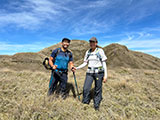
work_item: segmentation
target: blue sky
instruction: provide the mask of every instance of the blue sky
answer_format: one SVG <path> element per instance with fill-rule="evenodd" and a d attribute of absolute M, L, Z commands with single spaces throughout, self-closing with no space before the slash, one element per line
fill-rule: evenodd
<path fill-rule="evenodd" d="M 129 49 L 144 52 L 156 56 L 160 58 L 160 0 L 62 0 L 7 0 L 0 0 L 0 54 L 6 54 L 10 55 L 14 54 L 18 52 L 36 52 L 44 48 L 60 42 L 63 37 L 67 37 L 71 39 L 89 40 L 93 36 L 97 37 L 99 41 L 99 45 L 104 46 L 108 45 L 112 43 L 119 43 L 123 45 L 126 45 Z"/>

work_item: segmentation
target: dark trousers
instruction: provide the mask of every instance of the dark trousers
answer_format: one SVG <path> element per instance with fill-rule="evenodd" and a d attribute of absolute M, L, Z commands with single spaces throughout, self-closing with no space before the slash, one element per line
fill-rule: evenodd
<path fill-rule="evenodd" d="M 58 82 L 59 82 L 60 86 L 60 92 L 63 96 L 65 94 L 66 90 L 67 83 L 68 77 L 67 76 L 67 72 L 63 72 L 53 71 L 51 73 L 50 83 L 49 81 L 49 86 L 48 95 L 52 95 L 50 94 L 54 93 L 55 89 L 56 90 Z"/>
<path fill-rule="evenodd" d="M 83 98 L 82 102 L 85 104 L 89 104 L 90 100 L 90 91 L 93 81 L 95 81 L 94 97 L 94 107 L 99 107 L 100 103 L 102 99 L 102 83 L 104 75 L 104 73 L 86 73 L 86 78 L 84 83 L 83 92 Z"/>

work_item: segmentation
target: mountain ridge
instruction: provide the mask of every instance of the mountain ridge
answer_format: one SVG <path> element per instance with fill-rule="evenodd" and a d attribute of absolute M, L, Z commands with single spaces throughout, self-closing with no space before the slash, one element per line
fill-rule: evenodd
<path fill-rule="evenodd" d="M 129 50 L 126 46 L 115 43 L 113 43 L 111 44 L 106 46 L 102 48 L 104 51 L 108 59 L 107 60 L 107 66 L 111 69 L 113 69 L 119 67 L 131 68 L 140 69 L 160 69 L 160 59 L 150 55 L 140 52 Z M 11 56 L 5 55 L 0 55 L 0 67 L 2 68 L 6 67 L 10 69 L 10 68 L 16 70 L 21 70 L 26 69 L 35 71 L 36 70 L 44 71 L 45 70 L 42 64 L 43 61 L 45 57 L 49 57 L 53 49 L 60 47 L 61 47 L 61 43 L 59 43 L 54 45 L 53 45 L 43 49 L 38 52 L 35 53 L 31 52 L 21 53 L 17 53 Z M 83 63 L 83 60 L 85 53 L 90 47 L 88 42 L 83 40 L 72 40 L 70 46 L 69 45 L 69 50 L 71 50 L 73 54 L 74 60 L 75 65 L 77 66 Z"/>

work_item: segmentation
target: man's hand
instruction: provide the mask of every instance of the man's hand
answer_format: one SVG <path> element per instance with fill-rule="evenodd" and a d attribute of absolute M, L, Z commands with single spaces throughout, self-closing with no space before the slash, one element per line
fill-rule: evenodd
<path fill-rule="evenodd" d="M 76 67 L 72 67 L 71 70 L 73 72 L 77 71 L 76 70 Z"/>
<path fill-rule="evenodd" d="M 106 77 L 103 77 L 103 81 L 104 83 L 108 80 L 107 79 Z"/>
<path fill-rule="evenodd" d="M 53 65 L 52 68 L 54 71 L 57 67 L 57 65 Z"/>
<path fill-rule="evenodd" d="M 74 72 L 75 72 L 76 68 L 76 66 L 75 68 L 72 60 L 69 64 L 70 66 L 71 71 Z"/>

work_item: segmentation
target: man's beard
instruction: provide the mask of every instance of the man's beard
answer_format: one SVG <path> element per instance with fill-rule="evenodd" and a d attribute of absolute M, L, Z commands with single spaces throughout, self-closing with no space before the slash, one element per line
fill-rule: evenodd
<path fill-rule="evenodd" d="M 69 47 L 67 46 L 68 47 L 63 46 L 64 49 L 67 49 Z"/>

